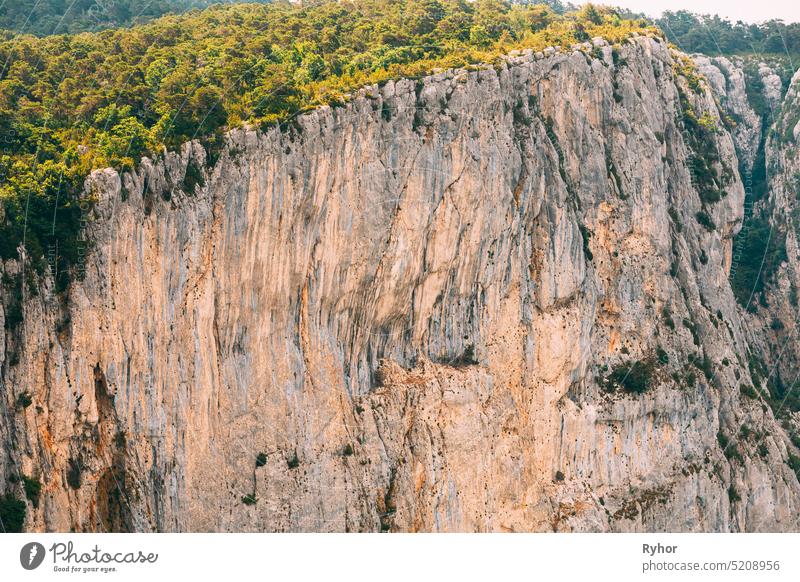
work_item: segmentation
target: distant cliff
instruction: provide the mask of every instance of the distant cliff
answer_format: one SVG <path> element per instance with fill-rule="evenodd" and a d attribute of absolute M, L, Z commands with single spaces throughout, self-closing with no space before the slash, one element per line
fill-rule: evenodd
<path fill-rule="evenodd" d="M 234 130 L 221 157 L 212 164 L 197 142 L 121 176 L 112 170 L 94 172 L 85 186 L 99 201 L 86 217 L 85 276 L 60 297 L 48 279 L 23 297 L 3 296 L 0 476 L 9 494 L 25 502 L 26 530 L 42 531 L 796 531 L 800 498 L 791 415 L 775 403 L 775 369 L 786 379 L 795 368 L 781 348 L 797 317 L 791 291 L 799 286 L 797 234 L 785 222 L 796 214 L 797 136 L 797 82 L 790 91 L 780 127 L 763 147 L 776 172 L 759 214 L 782 226 L 788 257 L 764 284 L 762 304 L 746 309 L 737 302 L 728 277 L 737 264 L 734 241 L 750 216 L 741 172 L 752 172 L 764 127 L 747 100 L 744 76 L 735 63 L 687 58 L 657 39 L 640 36 L 614 48 L 598 38 L 569 52 L 515 53 L 500 65 L 366 87 L 341 107 L 316 109 L 287 126 L 266 131 Z M 3 277 L 22 277 L 17 261 L 4 262 Z M 25 497 L 26 479 L 41 484 L 39 495 Z"/>

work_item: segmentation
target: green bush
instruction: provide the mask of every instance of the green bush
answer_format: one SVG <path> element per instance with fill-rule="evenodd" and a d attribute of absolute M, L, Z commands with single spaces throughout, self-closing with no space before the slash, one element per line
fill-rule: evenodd
<path fill-rule="evenodd" d="M 787 255 L 784 236 L 778 228 L 773 229 L 767 219 L 759 216 L 752 216 L 745 224 L 739 236 L 735 240 L 732 266 L 730 274 L 730 282 L 735 297 L 742 306 L 753 306 L 754 295 L 761 293 L 783 262 L 787 261 Z"/>
<path fill-rule="evenodd" d="M 712 232 L 716 229 L 716 226 L 709 214 L 706 211 L 702 210 L 696 213 L 696 219 L 707 231 Z"/>
<path fill-rule="evenodd" d="M 740 386 L 740 393 L 744 396 L 751 399 L 758 399 L 759 397 L 758 393 L 753 386 L 744 384 Z"/>
<path fill-rule="evenodd" d="M 743 463 L 743 459 L 739 451 L 737 444 L 730 441 L 730 439 L 721 430 L 717 435 L 717 439 L 720 447 L 726 459 L 731 460 L 735 459 Z"/>
<path fill-rule="evenodd" d="M 267 461 L 267 456 L 264 452 L 260 453 L 256 456 L 256 467 L 262 467 L 266 465 Z"/>
<path fill-rule="evenodd" d="M 0 519 L 7 533 L 22 533 L 26 514 L 26 504 L 11 494 L 6 494 L 0 498 Z"/>
<path fill-rule="evenodd" d="M 68 468 L 66 477 L 68 485 L 73 489 L 77 490 L 80 489 L 82 482 L 82 473 L 79 461 L 71 457 L 68 461 Z"/>
<path fill-rule="evenodd" d="M 693 340 L 694 345 L 699 347 L 701 344 L 699 333 L 696 326 L 692 320 L 688 318 L 683 318 L 682 322 L 685 328 L 691 333 Z"/>
<path fill-rule="evenodd" d="M 677 232 L 679 233 L 683 231 L 683 225 L 679 215 L 677 211 L 672 207 L 668 208 L 668 213 L 672 221 Z"/>
<path fill-rule="evenodd" d="M 698 114 L 694 109 L 686 93 L 679 87 L 679 95 L 683 117 L 684 136 L 690 151 L 688 162 L 692 183 L 704 205 L 717 203 L 726 194 L 724 187 L 731 177 L 725 173 L 720 175 L 718 167 L 722 164 L 715 135 L 718 131 L 717 120 L 708 113 Z M 684 57 L 677 57 L 673 66 L 676 74 L 685 78 L 690 88 L 696 93 L 700 92 L 700 77 L 692 61 Z"/>
<path fill-rule="evenodd" d="M 5 329 L 12 331 L 23 321 L 24 317 L 22 305 L 24 291 L 23 289 L 24 283 L 21 275 L 12 276 L 4 272 L 2 282 L 6 292 L 6 298 L 4 303 L 5 311 Z M 2 249 L 6 242 L 0 235 L 0 256 L 5 256 L 4 251 Z M 16 252 L 16 247 L 8 251 L 11 252 Z"/>
<path fill-rule="evenodd" d="M 664 323 L 672 330 L 675 330 L 675 323 L 672 317 L 671 310 L 667 307 L 662 308 L 662 315 Z"/>
<path fill-rule="evenodd" d="M 23 485 L 24 491 L 27 498 L 36 509 L 37 507 L 38 509 L 42 485 L 38 479 L 29 477 L 22 475 Z"/>
<path fill-rule="evenodd" d="M 618 364 L 612 368 L 611 372 L 606 381 L 606 386 L 608 390 L 612 391 L 619 388 L 630 394 L 642 394 L 652 387 L 653 376 L 655 369 L 655 365 L 652 359 L 646 359 L 644 360 Z"/>
<path fill-rule="evenodd" d="M 800 411 L 800 382 L 795 377 L 794 384 L 788 385 L 784 382 L 779 370 L 774 370 L 771 374 L 767 373 L 762 376 L 766 379 L 766 385 L 769 395 L 769 402 L 775 413 L 784 415 L 790 413 Z"/>
<path fill-rule="evenodd" d="M 591 262 L 593 259 L 593 254 L 590 249 L 590 240 L 592 236 L 592 232 L 583 224 L 579 224 L 579 229 L 582 236 L 583 244 L 583 251 L 587 262 Z"/>
<path fill-rule="evenodd" d="M 392 118 L 392 112 L 390 107 L 387 102 L 383 101 L 381 108 L 381 116 L 384 121 L 390 122 Z"/>
<path fill-rule="evenodd" d="M 792 470 L 794 471 L 800 481 L 800 457 L 789 452 L 787 463 Z"/>
<path fill-rule="evenodd" d="M 26 390 L 18 395 L 16 403 L 18 407 L 24 409 L 28 407 L 32 404 L 32 399 L 30 394 Z"/>
<path fill-rule="evenodd" d="M 188 163 L 183 182 L 183 189 L 186 193 L 191 194 L 195 193 L 197 185 L 201 187 L 205 185 L 205 179 L 202 170 L 193 159 Z"/>
<path fill-rule="evenodd" d="M 714 378 L 714 368 L 713 363 L 708 356 L 704 355 L 701 357 L 694 357 L 690 362 L 701 371 L 709 382 L 712 382 Z"/>

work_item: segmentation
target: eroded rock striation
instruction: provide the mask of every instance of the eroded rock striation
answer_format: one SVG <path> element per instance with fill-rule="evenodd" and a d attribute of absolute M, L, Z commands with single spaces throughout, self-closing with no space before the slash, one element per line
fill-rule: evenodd
<path fill-rule="evenodd" d="M 95 172 L 86 182 L 98 203 L 88 212 L 85 275 L 60 297 L 47 278 L 20 298 L 4 297 L 3 321 L 16 309 L 19 321 L 3 327 L 0 476 L 33 475 L 43 484 L 38 506 L 26 501 L 28 531 L 797 531 L 800 485 L 788 462 L 793 446 L 761 394 L 742 389 L 753 384 L 751 353 L 772 364 L 763 318 L 743 314 L 729 283 L 734 238 L 743 224 L 745 194 L 736 153 L 758 143 L 759 121 L 740 98 L 742 75 L 727 61 L 730 90 L 702 62 L 697 77 L 685 75 L 686 59 L 655 38 L 638 37 L 615 48 L 598 39 L 571 52 L 521 53 L 494 67 L 452 71 L 363 89 L 342 107 L 317 109 L 271 131 L 233 130 L 220 157 L 212 163 L 197 142 L 121 176 L 112 170 Z M 718 109 L 721 94 L 747 123 L 732 134 Z M 19 261 L 2 265 L 7 277 L 24 276 Z"/>

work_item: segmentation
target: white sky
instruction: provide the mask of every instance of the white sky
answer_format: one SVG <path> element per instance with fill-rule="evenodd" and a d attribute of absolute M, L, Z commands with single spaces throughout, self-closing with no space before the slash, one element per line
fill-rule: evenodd
<path fill-rule="evenodd" d="M 781 19 L 788 23 L 800 21 L 800 0 L 595 0 L 594 3 L 623 7 L 652 16 L 659 16 L 665 10 L 677 11 L 682 9 L 701 14 L 717 14 L 734 22 L 740 20 L 747 22 L 760 22 L 772 19 Z M 572 0 L 572 4 L 584 4 L 587 0 Z"/>

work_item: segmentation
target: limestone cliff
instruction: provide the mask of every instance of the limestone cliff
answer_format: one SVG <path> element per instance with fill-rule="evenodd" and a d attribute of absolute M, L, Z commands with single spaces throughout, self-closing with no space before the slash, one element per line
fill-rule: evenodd
<path fill-rule="evenodd" d="M 720 118 L 720 91 L 658 39 L 638 37 L 615 48 L 598 39 L 569 52 L 517 53 L 498 66 L 448 72 L 363 89 L 342 107 L 313 110 L 281 129 L 232 131 L 218 161 L 195 142 L 122 176 L 111 170 L 93 173 L 85 187 L 98 198 L 87 217 L 85 276 L 60 297 L 46 278 L 19 298 L 4 296 L 3 321 L 16 309 L 19 323 L 3 325 L 0 486 L 23 495 L 11 475 L 35 476 L 43 484 L 38 506 L 28 501 L 27 530 L 244 531 L 796 531 L 800 485 L 788 464 L 791 444 L 760 393 L 750 393 L 753 352 L 773 362 L 756 317 L 743 315 L 727 280 L 746 199 L 736 151 L 754 139 Z M 6 277 L 20 276 L 19 261 L 2 265 Z M 693 173 L 704 159 L 702 186 Z M 748 103 L 728 100 L 744 112 Z"/>
<path fill-rule="evenodd" d="M 779 108 L 773 111 L 774 123 L 766 143 L 766 173 L 769 184 L 768 195 L 756 203 L 755 213 L 763 217 L 770 229 L 764 233 L 769 242 L 767 257 L 777 255 L 781 261 L 765 261 L 759 268 L 766 273 L 764 284 L 753 291 L 748 312 L 751 327 L 763 329 L 761 342 L 766 353 L 774 355 L 770 376 L 765 379 L 773 385 L 774 406 L 783 420 L 783 424 L 795 446 L 800 445 L 800 403 L 798 367 L 800 363 L 800 339 L 797 335 L 798 293 L 800 289 L 800 159 L 798 145 L 800 138 L 800 73 L 796 73 L 791 80 L 788 90 Z M 792 460 L 800 472 L 800 460 Z"/>

